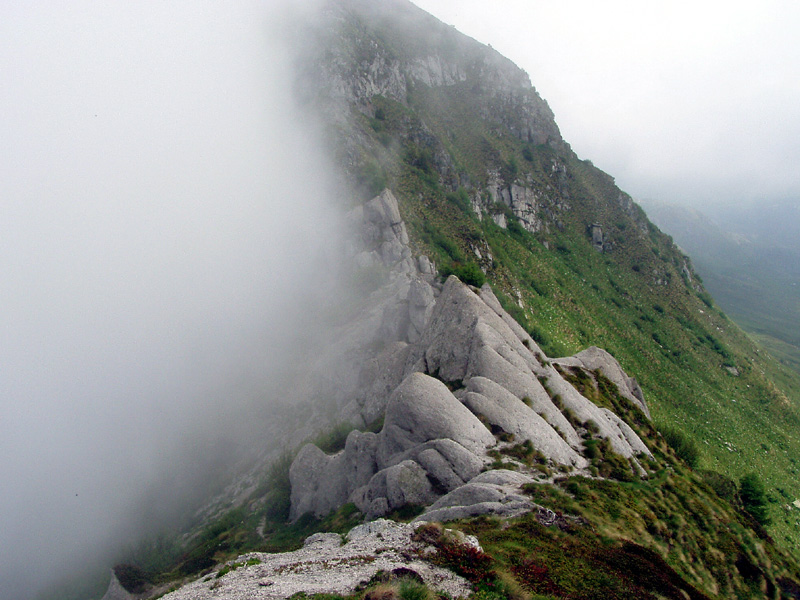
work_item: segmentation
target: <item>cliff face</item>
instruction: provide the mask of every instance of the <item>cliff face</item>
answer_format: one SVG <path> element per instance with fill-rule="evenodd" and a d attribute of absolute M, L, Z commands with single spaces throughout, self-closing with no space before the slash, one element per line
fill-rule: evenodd
<path fill-rule="evenodd" d="M 363 179 L 366 171 L 390 168 L 387 147 L 365 156 L 373 141 L 361 129 L 360 118 L 385 120 L 387 102 L 408 109 L 424 106 L 423 110 L 439 114 L 446 120 L 472 120 L 490 131 L 503 131 L 524 145 L 568 151 L 549 107 L 533 88 L 527 75 L 501 54 L 470 39 L 404 0 L 376 3 L 346 0 L 329 3 L 321 23 L 308 35 L 314 39 L 312 55 L 304 57 L 305 73 L 300 88 L 339 129 L 337 147 L 344 169 L 356 180 Z M 429 161 L 447 188 L 485 189 L 486 194 L 471 193 L 471 202 L 478 216 L 485 210 L 497 215 L 496 204 L 506 205 L 524 227 L 534 232 L 546 226 L 539 212 L 566 209 L 566 166 L 555 156 L 548 166 L 553 184 L 548 192 L 540 190 L 531 177 L 518 177 L 510 172 L 499 148 L 492 148 L 477 161 L 455 154 L 447 139 L 454 131 L 444 135 L 441 127 L 429 120 L 418 121 L 406 114 L 401 144 L 412 143 L 421 151 L 420 164 Z M 466 131 L 462 143 L 481 144 L 480 131 Z M 464 169 L 463 160 L 475 163 L 475 169 Z"/>

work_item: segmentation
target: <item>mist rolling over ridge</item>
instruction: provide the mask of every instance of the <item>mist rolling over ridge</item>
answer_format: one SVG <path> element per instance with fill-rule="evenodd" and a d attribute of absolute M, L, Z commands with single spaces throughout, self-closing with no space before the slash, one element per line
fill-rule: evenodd
<path fill-rule="evenodd" d="M 579 155 L 531 77 L 500 50 L 469 37 L 405 0 L 254 1 L 223 7 L 204 2 L 164 7 L 85 4 L 47 10 L 6 7 L 0 19 L 0 67 L 3 71 L 0 192 L 0 312 L 4 343 L 0 343 L 0 598 L 11 600 L 317 598 L 411 597 L 424 598 L 728 598 L 794 597 L 800 588 L 799 375 L 771 358 L 724 313 L 687 256 L 610 174 Z M 491 10 L 516 23 L 540 4 L 506 1 Z M 547 10 L 520 39 L 551 29 Z M 566 52 L 548 59 L 574 78 Z M 539 55 L 579 46 L 562 40 Z"/>
<path fill-rule="evenodd" d="M 245 433 L 256 406 L 266 402 L 314 311 L 315 301 L 328 292 L 335 271 L 329 250 L 337 246 L 338 225 L 332 184 L 311 120 L 293 105 L 289 58 L 280 36 L 287 3 L 241 3 L 234 7 L 205 2 L 159 6 L 83 4 L 8 8 L 0 29 L 0 68 L 3 72 L 0 196 L 0 276 L 2 280 L 0 366 L 0 444 L 3 493 L 0 497 L 0 596 L 7 599 L 32 597 L 40 585 L 85 563 L 90 549 L 102 548 L 108 538 L 142 524 L 130 522 L 149 483 L 192 468 L 178 461 L 198 461 L 203 448 L 221 447 Z M 165 497 L 180 487 L 176 481 Z"/>

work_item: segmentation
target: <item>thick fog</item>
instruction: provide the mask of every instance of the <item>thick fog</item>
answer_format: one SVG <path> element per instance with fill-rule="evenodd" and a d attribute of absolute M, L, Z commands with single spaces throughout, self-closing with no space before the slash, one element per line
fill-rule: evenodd
<path fill-rule="evenodd" d="M 274 384 L 334 276 L 329 249 L 337 246 L 336 196 L 312 121 L 292 104 L 290 60 L 283 39 L 286 2 L 195 2 L 70 2 L 4 3 L 0 9 L 0 298 L 0 597 L 6 600 L 31 598 L 42 585 L 85 565 L 92 552 L 132 525 L 130 518 L 153 483 L 182 470 L 202 468 L 204 451 L 234 443 L 257 410 L 274 397 Z"/>

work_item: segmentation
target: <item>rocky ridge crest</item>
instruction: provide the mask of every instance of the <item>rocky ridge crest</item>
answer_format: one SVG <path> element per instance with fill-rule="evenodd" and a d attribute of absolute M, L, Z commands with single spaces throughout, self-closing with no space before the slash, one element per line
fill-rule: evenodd
<path fill-rule="evenodd" d="M 504 310 L 488 285 L 473 289 L 452 276 L 443 283 L 437 281 L 432 264 L 424 257 L 413 259 L 394 195 L 387 190 L 351 213 L 351 223 L 360 224 L 360 247 L 355 262 L 365 267 L 381 266 L 389 272 L 387 283 L 374 293 L 372 317 L 349 324 L 350 334 L 341 335 L 362 348 L 383 347 L 352 371 L 346 394 L 342 395 L 341 419 L 359 427 L 383 417 L 380 432 L 352 430 L 343 450 L 330 456 L 311 443 L 303 447 L 290 467 L 292 520 L 308 512 L 320 517 L 350 501 L 370 520 L 408 505 L 424 506 L 435 512 L 447 507 L 449 515 L 489 512 L 503 514 L 520 510 L 524 503 L 516 490 L 524 483 L 542 479 L 534 474 L 486 470 L 494 452 L 514 444 L 529 443 L 550 467 L 567 472 L 585 470 L 589 465 L 585 452 L 584 438 L 605 439 L 615 453 L 627 459 L 638 474 L 645 474 L 636 457 L 651 455 L 645 444 L 619 416 L 583 397 L 562 373 L 577 369 L 592 377 L 599 372 L 617 386 L 620 394 L 647 415 L 648 410 L 638 385 L 607 352 L 595 347 L 563 359 L 549 360 L 531 337 Z M 337 356 L 353 356 L 339 347 Z"/>

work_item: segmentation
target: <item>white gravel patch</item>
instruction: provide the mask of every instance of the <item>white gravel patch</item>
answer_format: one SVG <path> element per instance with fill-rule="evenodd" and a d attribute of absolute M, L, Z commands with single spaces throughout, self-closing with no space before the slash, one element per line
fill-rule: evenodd
<path fill-rule="evenodd" d="M 166 600 L 202 600 L 209 599 L 232 600 L 275 599 L 286 598 L 298 592 L 309 594 L 324 593 L 347 595 L 352 593 L 359 584 L 368 581 L 381 570 L 388 572 L 401 567 L 413 570 L 434 590 L 448 594 L 453 598 L 466 597 L 471 593 L 470 583 L 450 571 L 431 564 L 420 557 L 432 548 L 411 540 L 411 535 L 421 523 L 401 524 L 382 519 L 355 527 L 346 535 L 346 543 L 339 534 L 323 533 L 310 536 L 302 549 L 292 552 L 276 554 L 252 553 L 240 556 L 226 565 L 241 564 L 254 559 L 261 560 L 260 564 L 239 567 L 217 579 L 218 570 L 163 597 Z M 475 545 L 476 540 L 464 540 Z"/>

